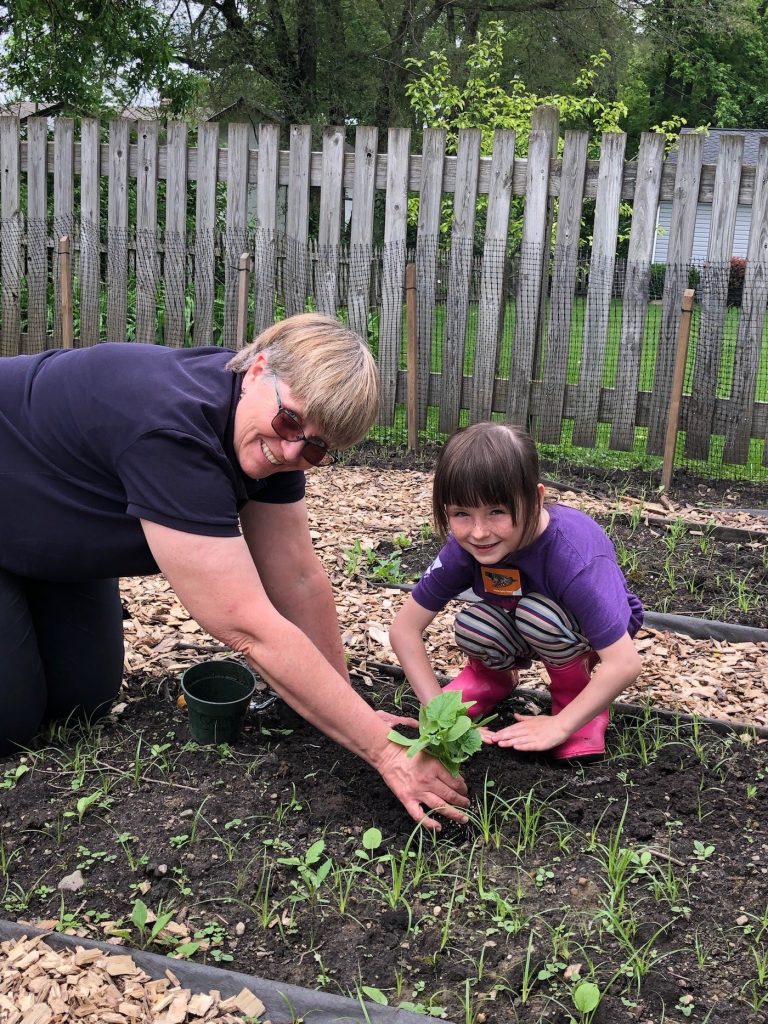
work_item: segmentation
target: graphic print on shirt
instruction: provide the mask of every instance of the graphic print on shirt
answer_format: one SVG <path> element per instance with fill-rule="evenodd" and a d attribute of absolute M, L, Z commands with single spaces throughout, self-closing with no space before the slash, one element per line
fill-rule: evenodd
<path fill-rule="evenodd" d="M 481 567 L 481 575 L 484 588 L 487 593 L 502 597 L 520 597 L 522 593 L 521 577 L 519 570 L 514 568 L 510 569 Z"/>

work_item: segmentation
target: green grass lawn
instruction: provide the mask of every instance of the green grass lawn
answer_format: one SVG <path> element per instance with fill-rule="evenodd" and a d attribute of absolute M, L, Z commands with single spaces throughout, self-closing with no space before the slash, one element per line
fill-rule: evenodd
<path fill-rule="evenodd" d="M 632 452 L 617 452 L 610 449 L 611 424 L 599 423 L 595 449 L 576 448 L 570 442 L 573 424 L 565 419 L 560 446 L 541 446 L 542 454 L 584 464 L 614 468 L 636 468 L 659 471 L 662 459 L 646 454 L 647 428 L 637 427 Z M 708 460 L 690 460 L 683 457 L 685 435 L 680 432 L 674 464 L 687 467 L 698 474 L 719 478 L 767 480 L 768 472 L 762 465 L 763 441 L 753 439 L 746 465 L 723 464 L 724 437 L 713 436 Z M 653 301 L 647 308 L 638 387 L 642 391 L 652 391 L 662 317 L 662 304 Z M 731 394 L 740 315 L 740 308 L 730 307 L 726 311 L 716 393 L 718 399 L 727 399 Z M 602 384 L 608 389 L 616 385 L 623 307 L 622 299 L 612 299 L 610 306 Z M 586 298 L 575 297 L 572 309 L 566 381 L 572 385 L 578 384 L 586 313 Z M 497 377 L 508 377 L 511 369 L 516 317 L 516 302 L 510 299 L 506 307 L 499 351 L 497 355 Z M 441 304 L 434 307 L 431 367 L 433 373 L 441 373 L 446 329 L 447 306 Z M 465 376 L 473 374 L 478 324 L 478 305 L 472 302 L 468 312 L 463 368 Z M 691 394 L 700 325 L 699 307 L 694 307 L 683 394 Z M 756 388 L 756 401 L 768 402 L 768 320 L 764 328 Z M 398 410 L 394 426 L 386 431 L 388 439 L 406 438 L 404 410 Z M 430 408 L 424 438 L 439 439 L 437 409 Z M 404 314 L 401 368 L 405 368 L 405 318 Z M 467 423 L 468 411 L 463 410 L 461 423 Z M 379 427 L 375 434 L 383 436 Z M 546 359 L 546 344 L 542 355 Z"/>

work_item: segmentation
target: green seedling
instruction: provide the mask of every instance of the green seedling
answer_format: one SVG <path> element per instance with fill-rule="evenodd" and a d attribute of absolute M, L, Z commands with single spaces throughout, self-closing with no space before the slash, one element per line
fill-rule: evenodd
<path fill-rule="evenodd" d="M 21 763 L 4 772 L 0 781 L 0 789 L 10 789 L 14 788 L 19 779 L 30 770 L 28 765 Z"/>
<path fill-rule="evenodd" d="M 597 985 L 592 982 L 586 981 L 581 981 L 576 985 L 571 994 L 574 1005 L 577 1010 L 581 1015 L 581 1018 L 585 1023 L 591 1021 L 596 1010 L 601 1000 L 601 995 L 600 990 Z"/>
<path fill-rule="evenodd" d="M 142 899 L 137 899 L 133 906 L 130 918 L 131 922 L 136 928 L 139 934 L 141 947 L 145 948 L 155 942 L 160 934 L 173 917 L 173 911 L 159 912 L 153 921 L 148 907 Z"/>
<path fill-rule="evenodd" d="M 87 796 L 77 799 L 76 806 L 77 814 L 79 823 L 82 823 L 83 818 L 88 809 L 98 802 L 104 795 L 103 790 L 97 790 Z"/>
<path fill-rule="evenodd" d="M 701 861 L 704 861 L 710 858 L 713 854 L 715 850 L 715 846 L 710 844 L 706 844 L 699 840 L 694 840 L 694 853 L 697 859 Z"/>
<path fill-rule="evenodd" d="M 480 723 L 476 724 L 468 717 L 467 710 L 473 702 L 463 702 L 459 691 L 446 691 L 435 697 L 419 710 L 419 738 L 406 738 L 395 730 L 390 731 L 388 739 L 408 748 L 408 756 L 412 757 L 423 751 L 437 758 L 454 776 L 459 774 L 461 764 L 481 749 Z"/>
<path fill-rule="evenodd" d="M 292 880 L 291 884 L 294 890 L 294 900 L 301 901 L 307 899 L 312 903 L 316 902 L 318 892 L 333 866 L 330 858 L 322 859 L 325 848 L 325 843 L 324 839 L 319 839 L 308 848 L 303 856 L 281 857 L 276 860 L 280 864 L 296 868 L 300 881 Z"/>

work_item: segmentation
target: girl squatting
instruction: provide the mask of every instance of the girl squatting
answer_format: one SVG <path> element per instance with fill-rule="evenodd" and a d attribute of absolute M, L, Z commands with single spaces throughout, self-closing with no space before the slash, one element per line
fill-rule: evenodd
<path fill-rule="evenodd" d="M 433 516 L 444 545 L 398 613 L 390 630 L 390 641 L 417 697 L 425 704 L 441 690 L 427 655 L 422 634 L 439 611 L 468 589 L 480 600 L 464 604 L 455 621 L 456 644 L 469 661 L 446 689 L 461 691 L 473 718 L 485 715 L 512 692 L 518 682 L 518 670 L 539 659 L 550 680 L 552 715 L 515 715 L 516 723 L 485 735 L 486 741 L 521 751 L 549 751 L 556 760 L 587 759 L 604 754 L 610 704 L 639 674 L 642 664 L 632 639 L 643 622 L 643 608 L 638 598 L 628 588 L 609 537 L 587 514 L 565 506 L 545 504 L 536 448 L 530 436 L 519 427 L 485 422 L 455 432 L 441 452 L 436 469 L 433 492 Z"/>

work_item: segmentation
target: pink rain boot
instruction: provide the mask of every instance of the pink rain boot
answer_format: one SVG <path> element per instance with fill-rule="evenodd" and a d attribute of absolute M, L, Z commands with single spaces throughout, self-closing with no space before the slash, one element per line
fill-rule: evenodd
<path fill-rule="evenodd" d="M 557 714 L 583 690 L 589 681 L 592 670 L 599 660 L 598 655 L 593 650 L 564 665 L 555 665 L 544 663 L 550 682 L 550 690 L 553 715 Z M 606 709 L 571 735 L 568 739 L 550 751 L 550 755 L 559 760 L 590 757 L 604 754 L 605 748 L 604 739 L 609 720 L 609 711 Z"/>
<path fill-rule="evenodd" d="M 518 675 L 514 669 L 501 670 L 491 669 L 475 658 L 469 658 L 466 667 L 442 690 L 457 690 L 461 691 L 464 702 L 475 701 L 467 713 L 473 718 L 482 717 L 490 711 L 502 700 L 509 696 L 518 683 Z"/>

